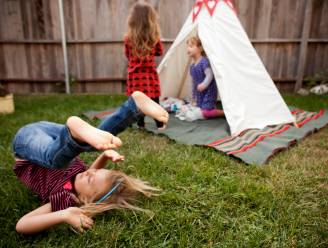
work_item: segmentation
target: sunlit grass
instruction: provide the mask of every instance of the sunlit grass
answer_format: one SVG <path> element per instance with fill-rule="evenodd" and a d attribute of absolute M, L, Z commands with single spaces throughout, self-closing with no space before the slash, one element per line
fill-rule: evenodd
<path fill-rule="evenodd" d="M 87 110 L 101 110 L 119 105 L 125 100 L 124 96 L 84 95 L 53 95 L 49 96 L 21 96 L 15 98 L 16 114 L 0 116 L 0 224 L 0 246 L 7 247 L 194 247 L 328 247 L 328 127 L 323 129 L 292 148 L 277 155 L 264 166 L 248 166 L 211 149 L 178 144 L 164 137 L 155 136 L 148 133 L 129 129 L 120 135 L 124 143 L 123 147 L 119 150 L 127 158 L 124 162 L 114 166 L 127 173 L 141 178 L 162 189 L 162 195 L 152 199 L 140 199 L 137 204 L 154 212 L 155 216 L 152 220 L 145 214 L 126 211 L 113 211 L 97 217 L 95 227 L 83 235 L 76 235 L 64 224 L 38 235 L 32 236 L 19 235 L 15 231 L 15 224 L 21 216 L 39 206 L 39 200 L 17 180 L 12 171 L 13 159 L 11 152 L 11 140 L 18 129 L 23 125 L 34 121 L 45 120 L 63 123 L 69 115 L 78 115 Z M 289 105 L 312 111 L 328 107 L 328 96 L 312 96 L 302 97 L 289 95 L 284 97 Z M 89 164 L 97 157 L 96 153 L 82 155 L 83 159 Z M 97 120 L 91 123 L 98 124 Z"/>

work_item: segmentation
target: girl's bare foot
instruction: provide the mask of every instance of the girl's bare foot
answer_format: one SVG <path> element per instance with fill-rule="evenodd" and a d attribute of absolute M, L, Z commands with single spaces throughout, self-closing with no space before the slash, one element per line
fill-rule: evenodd
<path fill-rule="evenodd" d="M 134 100 L 138 108 L 142 113 L 159 121 L 164 123 L 165 127 L 167 123 L 169 118 L 169 115 L 166 110 L 143 93 L 138 91 L 136 91 L 131 95 Z"/>
<path fill-rule="evenodd" d="M 160 131 L 164 131 L 166 129 L 166 125 L 161 126 L 163 127 L 158 127 L 158 129 L 156 130 Z"/>
<path fill-rule="evenodd" d="M 98 129 L 92 126 L 80 118 L 75 116 L 73 116 L 68 118 L 66 123 L 68 127 L 73 138 L 78 141 L 87 143 L 95 148 L 99 150 L 106 150 L 110 149 L 117 148 L 122 144 L 121 140 L 117 137 L 108 132 Z"/>

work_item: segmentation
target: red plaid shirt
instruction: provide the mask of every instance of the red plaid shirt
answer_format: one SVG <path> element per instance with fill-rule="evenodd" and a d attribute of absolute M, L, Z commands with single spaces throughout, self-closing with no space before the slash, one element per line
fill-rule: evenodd
<path fill-rule="evenodd" d="M 125 54 L 128 60 L 128 66 L 127 73 L 128 71 L 126 90 L 126 95 L 129 96 L 135 91 L 140 91 L 144 93 L 151 98 L 160 97 L 160 83 L 156 67 L 155 56 L 161 56 L 163 53 L 163 46 L 160 40 L 157 42 L 150 54 L 143 57 L 142 58 L 132 54 L 132 48 L 129 43 L 128 39 L 125 39 Z"/>

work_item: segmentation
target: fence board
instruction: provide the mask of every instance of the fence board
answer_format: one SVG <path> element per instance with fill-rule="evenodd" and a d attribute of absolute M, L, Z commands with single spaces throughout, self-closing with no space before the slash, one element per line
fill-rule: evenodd
<path fill-rule="evenodd" d="M 58 0 L 0 0 L 0 80 L 10 83 L 13 92 L 25 93 L 41 91 L 46 92 L 53 90 L 51 83 L 64 80 L 63 58 L 60 41 L 60 28 L 58 4 Z M 81 86 L 76 87 L 78 91 L 83 92 L 89 90 L 94 92 L 98 89 L 118 92 L 122 90 L 122 82 L 126 76 L 126 66 L 127 62 L 123 52 L 123 36 L 126 30 L 126 20 L 129 13 L 129 9 L 136 0 L 64 0 L 64 7 L 65 23 L 67 36 L 70 74 L 81 81 Z M 307 0 L 234 0 L 239 18 L 270 74 L 278 83 L 279 87 L 289 89 L 292 81 L 297 79 L 305 9 Z M 327 68 L 328 64 L 328 0 L 313 0 L 313 11 L 308 41 L 308 50 L 305 57 L 304 77 L 310 76 Z M 194 0 L 147 0 L 159 12 L 159 21 L 167 50 L 184 23 L 191 10 Z M 30 86 L 23 86 L 25 81 L 30 82 Z M 286 82 L 285 88 L 282 82 Z M 45 82 L 43 87 L 41 81 Z M 114 86 L 116 81 L 118 86 Z"/>

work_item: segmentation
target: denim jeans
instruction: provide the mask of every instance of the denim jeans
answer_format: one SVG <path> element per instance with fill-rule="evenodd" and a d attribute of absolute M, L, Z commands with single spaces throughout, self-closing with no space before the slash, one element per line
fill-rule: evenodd
<path fill-rule="evenodd" d="M 72 160 L 78 155 L 83 152 L 94 151 L 95 149 L 89 145 L 85 144 L 79 143 L 72 137 L 67 126 L 55 123 L 43 121 L 42 121 L 26 125 L 19 130 L 13 140 L 13 150 L 16 157 L 21 158 L 48 168 L 62 168 L 67 167 Z M 128 97 L 130 98 L 116 111 L 102 121 L 98 128 L 109 132 L 115 136 L 137 121 L 140 118 L 144 116 L 138 109 L 132 97 Z"/>

